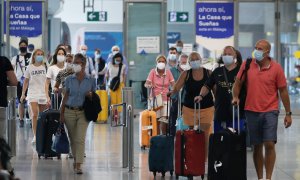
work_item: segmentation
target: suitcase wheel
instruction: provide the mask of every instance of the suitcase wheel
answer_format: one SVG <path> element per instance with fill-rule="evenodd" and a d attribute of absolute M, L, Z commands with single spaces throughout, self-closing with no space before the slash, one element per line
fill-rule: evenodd
<path fill-rule="evenodd" d="M 162 172 L 162 176 L 164 179 L 165 175 L 165 172 Z"/>
<path fill-rule="evenodd" d="M 154 170 L 153 175 L 155 178 L 156 176 L 156 172 Z"/>
<path fill-rule="evenodd" d="M 176 179 L 179 179 L 179 175 L 176 174 Z"/>
<path fill-rule="evenodd" d="M 204 175 L 201 175 L 201 179 L 204 180 Z"/>
<path fill-rule="evenodd" d="M 57 157 L 60 161 L 61 158 L 61 155 L 60 153 Z"/>
<path fill-rule="evenodd" d="M 173 176 L 173 171 L 170 171 L 170 175 Z"/>
<path fill-rule="evenodd" d="M 188 180 L 193 180 L 193 176 L 188 176 L 188 178 L 187 176 Z"/>
<path fill-rule="evenodd" d="M 146 146 L 141 146 L 141 150 L 146 150 Z"/>

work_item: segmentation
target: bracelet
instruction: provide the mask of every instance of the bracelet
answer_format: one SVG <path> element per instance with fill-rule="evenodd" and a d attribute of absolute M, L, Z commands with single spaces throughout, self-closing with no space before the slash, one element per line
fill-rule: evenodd
<path fill-rule="evenodd" d="M 204 96 L 200 94 L 199 96 L 203 99 L 204 99 Z"/>

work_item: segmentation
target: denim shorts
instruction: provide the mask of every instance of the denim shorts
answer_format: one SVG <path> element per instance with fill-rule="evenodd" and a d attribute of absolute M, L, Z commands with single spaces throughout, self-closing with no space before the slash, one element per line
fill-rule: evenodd
<path fill-rule="evenodd" d="M 277 141 L 277 133 L 278 121 L 279 111 L 262 112 L 259 112 L 245 111 L 245 114 L 249 132 L 251 145 L 256 145 L 264 143 L 262 142 L 272 141 L 276 143 Z"/>

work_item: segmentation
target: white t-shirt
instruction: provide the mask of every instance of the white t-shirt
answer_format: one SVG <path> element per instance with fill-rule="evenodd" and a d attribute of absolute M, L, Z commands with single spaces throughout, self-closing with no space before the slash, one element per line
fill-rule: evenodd
<path fill-rule="evenodd" d="M 56 78 L 59 72 L 60 71 L 64 69 L 65 68 L 60 68 L 56 65 L 53 65 L 49 67 L 47 73 L 46 77 L 51 79 L 51 86 L 53 90 L 54 87 L 56 82 Z M 61 88 L 62 88 L 61 84 L 60 87 Z"/>
<path fill-rule="evenodd" d="M 32 64 L 30 64 L 25 72 L 24 76 L 29 79 L 28 92 L 27 97 L 30 98 L 38 98 L 36 99 L 46 98 L 45 90 L 46 74 L 46 69 L 44 65 L 41 65 L 37 67 Z"/>
<path fill-rule="evenodd" d="M 109 72 L 109 83 L 110 83 L 112 79 L 118 75 L 119 67 L 120 66 L 115 67 L 111 62 L 109 62 L 107 68 Z M 123 82 L 123 75 L 125 71 L 126 67 L 127 66 L 123 64 L 122 67 L 120 75 L 120 82 Z"/>
<path fill-rule="evenodd" d="M 19 61 L 17 64 L 17 56 L 14 56 L 11 61 L 11 63 L 14 67 L 14 71 L 16 75 L 18 81 L 21 81 L 21 77 L 25 75 L 24 74 L 26 70 L 25 65 L 26 65 L 24 56 L 20 55 L 19 56 Z M 29 62 L 28 63 L 29 65 Z"/>

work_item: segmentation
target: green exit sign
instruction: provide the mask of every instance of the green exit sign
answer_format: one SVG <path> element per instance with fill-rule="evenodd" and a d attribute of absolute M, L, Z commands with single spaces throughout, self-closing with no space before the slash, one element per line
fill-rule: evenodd
<path fill-rule="evenodd" d="M 87 12 L 87 21 L 107 21 L 107 12 L 105 11 L 101 11 L 97 12 L 96 11 L 92 12 Z"/>
<path fill-rule="evenodd" d="M 189 13 L 187 12 L 178 12 L 172 11 L 174 12 L 169 12 L 169 17 L 168 15 L 169 19 L 168 17 L 169 22 L 188 22 L 189 20 Z"/>

